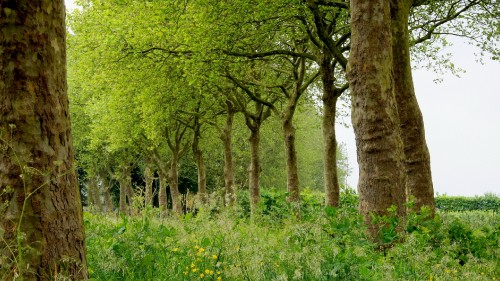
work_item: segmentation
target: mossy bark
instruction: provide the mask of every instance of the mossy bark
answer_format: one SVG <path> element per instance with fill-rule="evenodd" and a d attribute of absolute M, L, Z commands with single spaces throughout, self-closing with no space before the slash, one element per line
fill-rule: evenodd
<path fill-rule="evenodd" d="M 387 209 L 393 205 L 397 207 L 399 216 L 404 217 L 405 213 L 405 177 L 403 144 L 400 133 L 400 126 L 394 91 L 391 20 L 390 0 L 352 0 L 351 5 L 351 51 L 348 70 L 348 77 L 351 88 L 352 98 L 352 119 L 356 140 L 359 169 L 359 209 L 374 236 L 378 232 L 377 226 L 371 224 L 371 214 L 382 215 L 387 214 Z"/>
<path fill-rule="evenodd" d="M 79 190 L 73 164 L 74 158 L 68 107 L 66 76 L 65 17 L 64 1 L 19 0 L 15 1 L 1 1 L 0 6 L 0 200 L 0 225 L 2 236 L 0 251 L 1 258 L 0 275 L 5 279 L 14 279 L 16 274 L 25 280 L 49 280 L 67 277 L 73 280 L 84 280 L 88 278 L 81 202 Z M 16 258 L 18 263 L 8 263 Z"/>

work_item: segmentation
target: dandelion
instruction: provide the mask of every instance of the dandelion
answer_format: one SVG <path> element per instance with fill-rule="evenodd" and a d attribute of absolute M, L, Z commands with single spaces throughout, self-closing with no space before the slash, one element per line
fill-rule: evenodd
<path fill-rule="evenodd" d="M 201 253 L 205 251 L 205 249 L 203 248 L 199 248 L 198 252 L 199 251 Z"/>
<path fill-rule="evenodd" d="M 217 277 L 217 279 L 215 280 L 220 281 L 223 279 L 220 277 L 221 276 Z"/>
<path fill-rule="evenodd" d="M 218 259 L 218 256 L 214 254 L 212 257 L 214 260 Z"/>
<path fill-rule="evenodd" d="M 204 278 L 205 275 L 202 273 L 200 274 L 200 278 Z"/>
<path fill-rule="evenodd" d="M 210 274 L 210 270 L 208 269 L 206 269 L 205 272 L 206 274 Z"/>
<path fill-rule="evenodd" d="M 200 248 L 197 244 L 195 247 L 195 249 L 199 249 Z"/>
<path fill-rule="evenodd" d="M 177 252 L 179 249 L 178 248 L 174 248 L 173 251 L 173 252 Z"/>
<path fill-rule="evenodd" d="M 211 269 L 209 272 L 210 275 L 213 275 L 214 273 L 213 269 L 212 271 Z M 484 273 L 483 272 L 483 274 L 484 274 Z"/>
<path fill-rule="evenodd" d="M 199 270 L 197 268 L 193 268 L 192 271 L 193 272 L 195 272 Z"/>
<path fill-rule="evenodd" d="M 195 264 L 193 262 L 191 265 L 191 268 L 194 268 L 195 266 Z"/>

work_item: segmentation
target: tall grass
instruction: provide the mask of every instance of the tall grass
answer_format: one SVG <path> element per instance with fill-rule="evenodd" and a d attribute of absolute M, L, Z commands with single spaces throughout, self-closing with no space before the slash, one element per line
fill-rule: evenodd
<path fill-rule="evenodd" d="M 263 212 L 262 216 L 252 219 L 244 217 L 239 209 L 214 212 L 209 208 L 201 209 L 196 216 L 168 217 L 161 220 L 154 210 L 145 210 L 141 217 L 119 218 L 85 213 L 85 218 L 90 276 L 94 280 L 325 280 L 497 280 L 500 275 L 500 218 L 498 213 L 492 212 L 440 213 L 435 220 L 424 220 L 418 217 L 409 220 L 397 243 L 383 249 L 371 242 L 365 234 L 365 228 L 353 205 L 344 201 L 343 208 L 336 209 L 318 210 L 315 216 L 311 214 L 299 221 L 293 216 L 287 216 L 285 210 L 273 209 L 275 213 Z"/>

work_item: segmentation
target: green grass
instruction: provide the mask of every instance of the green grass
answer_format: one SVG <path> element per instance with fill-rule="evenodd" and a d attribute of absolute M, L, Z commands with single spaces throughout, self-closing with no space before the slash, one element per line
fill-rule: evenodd
<path fill-rule="evenodd" d="M 91 280 L 499 280 L 500 272 L 500 217 L 498 213 L 489 211 L 479 211 L 455 213 L 440 213 L 435 220 L 425 220 L 415 215 L 409 221 L 404 231 L 391 246 L 374 244 L 366 237 L 364 226 L 354 207 L 346 202 L 343 208 L 337 209 L 319 210 L 314 217 L 311 213 L 301 221 L 283 214 L 284 210 L 273 210 L 278 216 L 267 213 L 252 220 L 241 214 L 241 210 L 213 211 L 201 210 L 197 216 L 159 218 L 154 210 L 146 210 L 141 217 L 127 218 L 117 218 L 85 213 L 88 264 Z"/>

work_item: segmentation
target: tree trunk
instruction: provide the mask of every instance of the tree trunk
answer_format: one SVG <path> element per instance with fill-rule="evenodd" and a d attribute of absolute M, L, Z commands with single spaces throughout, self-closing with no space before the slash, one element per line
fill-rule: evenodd
<path fill-rule="evenodd" d="M 234 164 L 232 152 L 232 128 L 234 119 L 235 111 L 233 105 L 230 101 L 226 101 L 227 108 L 226 121 L 224 128 L 221 134 L 221 139 L 223 143 L 224 149 L 224 170 L 225 192 L 225 201 L 226 205 L 231 206 L 235 203 L 234 184 Z"/>
<path fill-rule="evenodd" d="M 127 197 L 129 197 L 129 206 L 130 204 L 130 192 L 131 186 L 130 188 L 131 180 L 131 174 L 130 176 L 131 171 L 130 167 L 127 165 L 121 166 L 119 178 L 120 192 L 120 211 L 122 214 L 126 214 L 130 215 L 130 211 L 127 207 Z"/>
<path fill-rule="evenodd" d="M 261 170 L 260 161 L 259 149 L 260 141 L 260 124 L 255 124 L 250 130 L 249 145 L 250 143 L 250 162 L 248 172 L 249 170 L 249 181 L 250 201 L 251 213 L 254 214 L 260 201 L 260 174 Z"/>
<path fill-rule="evenodd" d="M 206 181 L 206 167 L 203 159 L 203 155 L 202 151 L 199 146 L 199 141 L 201 137 L 201 125 L 199 122 L 199 117 L 197 116 L 195 117 L 194 132 L 192 147 L 192 150 L 196 166 L 197 166 L 198 188 L 198 192 L 202 203 L 205 203 L 207 198 Z"/>
<path fill-rule="evenodd" d="M 174 153 L 172 157 L 169 173 L 169 179 L 170 189 L 172 197 L 172 208 L 173 212 L 177 214 L 181 214 L 182 212 L 182 208 L 181 195 L 178 188 L 178 172 L 179 158 L 178 154 Z"/>
<path fill-rule="evenodd" d="M 282 128 L 284 135 L 285 159 L 286 163 L 287 181 L 287 186 L 288 196 L 287 200 L 294 205 L 295 211 L 298 216 L 300 209 L 300 197 L 299 182 L 298 171 L 297 156 L 295 142 L 295 129 L 293 125 L 293 116 L 295 111 L 297 99 L 291 98 L 288 102 L 287 106 L 282 117 Z"/>
<path fill-rule="evenodd" d="M 430 161 L 430 157 L 425 138 L 425 134 L 423 118 L 416 97 L 413 83 L 411 66 L 409 40 L 408 22 L 411 5 L 413 1 L 409 0 L 392 0 L 392 30 L 393 38 L 392 42 L 395 89 L 395 96 L 399 114 L 401 134 L 404 146 L 406 175 L 407 175 L 406 188 L 407 196 L 413 196 L 415 200 L 415 207 L 417 211 L 424 205 L 429 206 L 432 213 L 434 212 L 434 193 L 431 172 Z"/>
<path fill-rule="evenodd" d="M 137 213 L 135 209 L 137 209 L 136 208 L 134 204 L 135 195 L 134 190 L 132 185 L 131 176 L 127 178 L 127 183 L 126 194 L 128 202 L 128 208 L 129 206 L 128 212 L 130 215 L 134 215 Z"/>
<path fill-rule="evenodd" d="M 154 179 L 153 172 L 150 161 L 148 160 L 144 171 L 145 183 L 145 208 L 152 207 L 153 205 L 153 181 Z"/>
<path fill-rule="evenodd" d="M 371 213 L 378 215 L 386 214 L 389 207 L 395 204 L 399 216 L 405 216 L 405 196 L 404 187 L 405 181 L 403 144 L 401 139 L 398 115 L 393 89 L 392 66 L 392 44 L 390 10 L 390 0 L 352 0 L 351 5 L 351 23 L 352 35 L 351 40 L 350 69 L 348 73 L 352 96 L 352 119 L 356 140 L 360 176 L 358 185 L 359 197 L 359 209 L 374 236 L 378 227 L 371 224 Z"/>
<path fill-rule="evenodd" d="M 65 15 L 64 0 L 49 1 L 19 0 L 1 2 L 0 17 L 1 36 L 0 81 L 0 203 L 0 226 L 2 238 L 0 244 L 0 255 L 2 259 L 0 274 L 4 279 L 45 280 L 64 278 L 83 280 L 88 279 L 81 201 L 73 163 L 74 156 L 69 119 L 66 78 Z"/>
<path fill-rule="evenodd" d="M 115 210 L 114 209 L 112 198 L 110 192 L 111 187 L 110 184 L 107 179 L 107 172 L 103 171 L 100 174 L 100 178 L 102 182 L 102 187 L 103 195 L 107 213 L 111 213 Z"/>
<path fill-rule="evenodd" d="M 167 190 L 168 184 L 168 173 L 164 167 L 160 167 L 159 170 L 159 182 L 160 186 L 159 191 L 159 204 L 160 210 L 163 215 L 165 215 L 168 208 Z"/>
<path fill-rule="evenodd" d="M 339 207 L 339 197 L 340 191 L 337 170 L 337 147 L 335 127 L 336 113 L 336 106 L 338 98 L 340 94 L 334 87 L 334 70 L 331 62 L 334 58 L 323 56 L 320 65 L 320 71 L 323 87 L 323 94 L 322 98 L 323 104 L 323 125 L 324 165 L 324 179 L 325 197 L 326 205 L 332 207 Z"/>
<path fill-rule="evenodd" d="M 98 180 L 97 176 L 95 176 L 91 175 L 89 179 L 88 184 L 89 208 L 96 211 L 97 212 L 102 212 L 103 210 L 103 206 L 102 204 L 98 186 Z"/>

